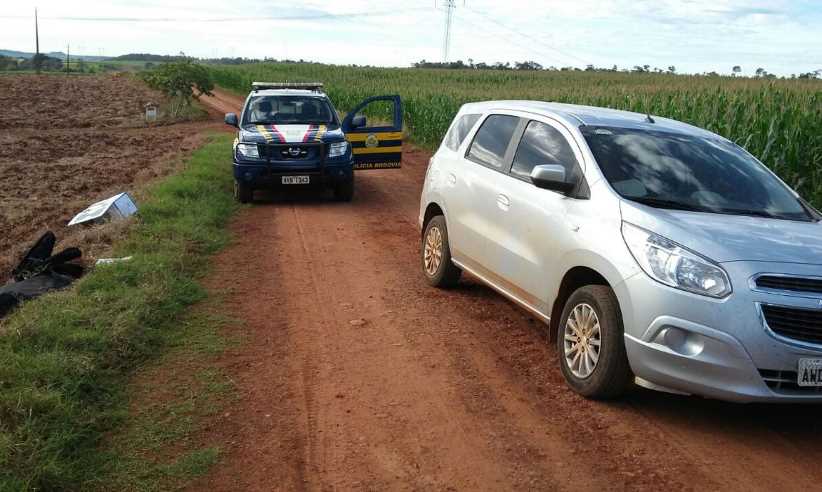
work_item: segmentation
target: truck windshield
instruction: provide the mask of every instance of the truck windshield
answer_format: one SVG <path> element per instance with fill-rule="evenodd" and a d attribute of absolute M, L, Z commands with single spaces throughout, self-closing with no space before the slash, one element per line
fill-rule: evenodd
<path fill-rule="evenodd" d="M 332 124 L 336 122 L 329 104 L 324 98 L 308 96 L 257 96 L 250 99 L 245 112 L 245 124 Z"/>
<path fill-rule="evenodd" d="M 809 221 L 814 220 L 809 212 L 792 191 L 776 178 L 759 162 L 735 144 L 723 140 L 666 132 L 595 126 L 582 126 L 581 130 L 607 181 L 623 198 L 659 208 L 663 208 L 723 214 L 746 215 L 793 220 Z"/>

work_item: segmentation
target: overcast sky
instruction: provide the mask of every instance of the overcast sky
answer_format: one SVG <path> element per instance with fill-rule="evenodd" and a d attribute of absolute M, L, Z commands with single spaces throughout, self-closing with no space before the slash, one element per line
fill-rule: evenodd
<path fill-rule="evenodd" d="M 105 2 L 86 0 L 1 0 L 0 5 L 0 48 L 34 51 L 33 11 L 36 4 L 40 13 L 41 51 L 64 51 L 68 42 L 77 53 L 111 56 L 134 52 L 169 54 L 185 53 L 197 57 L 232 56 L 303 59 L 328 63 L 403 66 L 422 59 L 441 61 L 443 54 L 444 0 L 345 0 L 329 1 L 231 0 L 109 0 Z M 629 67 L 646 64 L 663 68 L 673 65 L 681 72 L 730 72 L 733 65 L 741 65 L 744 73 L 751 74 L 759 67 L 780 75 L 822 69 L 822 0 L 463 0 L 456 1 L 449 58 L 487 62 L 533 60 L 547 66 L 609 66 Z"/>

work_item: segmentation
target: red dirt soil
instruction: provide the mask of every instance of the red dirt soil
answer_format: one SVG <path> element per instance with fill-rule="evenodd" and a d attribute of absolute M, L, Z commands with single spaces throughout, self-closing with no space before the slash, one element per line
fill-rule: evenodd
<path fill-rule="evenodd" d="M 81 247 L 89 258 L 104 253 L 113 238 L 110 234 L 120 234 L 116 227 L 88 230 L 82 227 L 69 229 L 65 226 L 73 216 L 94 202 L 124 191 L 134 192 L 151 180 L 170 173 L 186 154 L 201 145 L 204 129 L 223 128 L 212 121 L 147 127 L 143 119 L 144 103 L 151 102 L 161 104 L 165 101 L 162 95 L 130 76 L 120 75 L 69 77 L 61 75 L 15 75 L 0 78 L 0 175 L 0 284 L 21 255 L 45 230 L 53 230 L 64 244 Z"/>
<path fill-rule="evenodd" d="M 526 489 L 537 490 L 812 490 L 822 484 L 822 430 L 813 407 L 736 405 L 638 390 L 619 402 L 591 402 L 571 392 L 562 380 L 554 347 L 547 342 L 543 325 L 470 277 L 447 292 L 428 287 L 421 275 L 419 261 L 418 201 L 429 154 L 406 145 L 403 169 L 359 172 L 355 201 L 344 204 L 302 195 L 272 196 L 242 211 L 233 223 L 234 243 L 216 258 L 209 286 L 228 297 L 229 314 L 243 321 L 248 342 L 224 355 L 219 363 L 237 385 L 240 397 L 199 439 L 224 450 L 223 460 L 191 490 L 278 490 L 393 489 L 474 490 Z M 233 100 L 237 111 L 241 100 L 219 92 L 223 104 Z"/>

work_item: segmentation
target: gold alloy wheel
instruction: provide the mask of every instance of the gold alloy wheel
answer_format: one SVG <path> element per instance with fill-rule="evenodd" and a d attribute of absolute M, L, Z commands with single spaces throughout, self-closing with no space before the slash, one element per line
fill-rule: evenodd
<path fill-rule="evenodd" d="M 424 248 L 424 268 L 427 275 L 433 277 L 437 272 L 442 261 L 443 251 L 443 238 L 440 229 L 436 226 L 432 226 L 428 231 L 425 239 Z"/>
<path fill-rule="evenodd" d="M 590 377 L 596 367 L 600 355 L 601 341 L 601 334 L 599 321 L 596 312 L 589 304 L 581 303 L 574 307 L 567 320 L 564 331 L 564 355 L 568 368 L 575 377 L 582 379 Z"/>

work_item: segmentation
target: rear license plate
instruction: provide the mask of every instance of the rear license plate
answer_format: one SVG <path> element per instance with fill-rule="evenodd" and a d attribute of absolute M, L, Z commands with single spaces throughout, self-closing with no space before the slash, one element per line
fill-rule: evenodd
<path fill-rule="evenodd" d="M 798 374 L 798 385 L 805 387 L 817 387 L 822 386 L 822 359 L 804 359 L 799 359 Z"/>
<path fill-rule="evenodd" d="M 282 184 L 286 185 L 297 184 L 310 184 L 310 176 L 282 176 Z"/>

